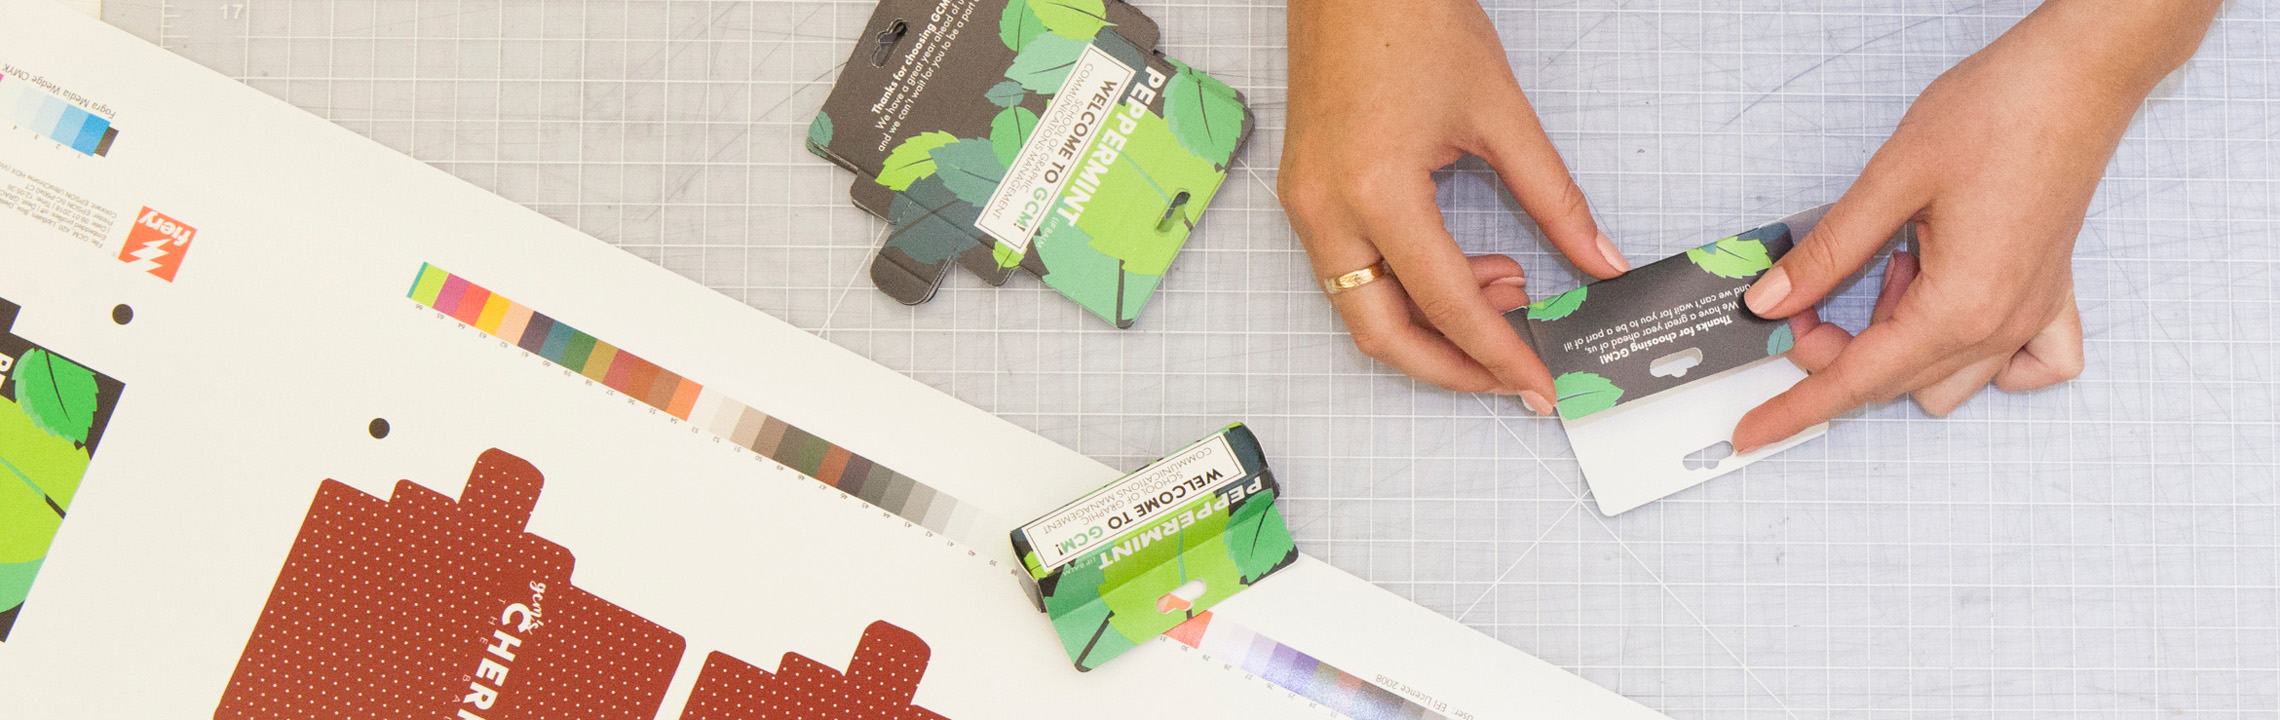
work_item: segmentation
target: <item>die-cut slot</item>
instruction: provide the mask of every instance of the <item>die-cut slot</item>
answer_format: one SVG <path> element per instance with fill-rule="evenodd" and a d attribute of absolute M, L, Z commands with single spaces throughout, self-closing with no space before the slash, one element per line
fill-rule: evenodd
<path fill-rule="evenodd" d="M 907 33 L 907 24 L 903 21 L 898 19 L 887 28 L 878 33 L 875 38 L 876 44 L 872 60 L 874 67 L 883 67 L 892 54 L 894 48 Z"/>
<path fill-rule="evenodd" d="M 1698 348 L 1690 348 L 1685 350 L 1665 355 L 1652 361 L 1649 368 L 1651 375 L 1659 377 L 1684 377 L 1688 371 L 1702 363 L 1705 354 Z"/>
<path fill-rule="evenodd" d="M 1185 214 L 1181 211 L 1191 198 L 1190 192 L 1182 190 L 1173 195 L 1159 221 L 1156 227 L 1157 232 L 1162 233 L 1171 231 L 1175 217 L 1184 222 Z"/>
<path fill-rule="evenodd" d="M 1192 579 L 1159 598 L 1157 602 L 1158 612 L 1166 614 L 1183 611 L 1192 607 L 1195 600 L 1206 592 L 1206 583 L 1201 579 Z"/>
<path fill-rule="evenodd" d="M 1706 470 L 1715 469 L 1721 461 L 1731 458 L 1733 454 L 1733 449 L 1729 441 L 1720 441 L 1688 454 L 1682 461 L 1687 470 Z"/>

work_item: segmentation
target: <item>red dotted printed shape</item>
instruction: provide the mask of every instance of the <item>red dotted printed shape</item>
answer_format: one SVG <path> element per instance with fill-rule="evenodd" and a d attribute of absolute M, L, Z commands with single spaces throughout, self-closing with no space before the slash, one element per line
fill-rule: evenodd
<path fill-rule="evenodd" d="M 930 657 L 930 649 L 918 636 L 883 620 L 868 625 L 845 675 L 800 654 L 787 653 L 773 675 L 720 652 L 710 653 L 680 718 L 690 720 L 944 720 L 941 715 L 910 704 Z"/>
<path fill-rule="evenodd" d="M 523 531 L 544 481 L 535 466 L 495 448 L 480 456 L 459 501 L 403 480 L 386 502 L 329 479 L 322 484 L 214 717 L 235 718 L 432 718 L 498 720 L 573 718 L 600 720 L 654 717 L 685 647 L 681 636 L 570 585 L 573 557 L 566 549 Z"/>

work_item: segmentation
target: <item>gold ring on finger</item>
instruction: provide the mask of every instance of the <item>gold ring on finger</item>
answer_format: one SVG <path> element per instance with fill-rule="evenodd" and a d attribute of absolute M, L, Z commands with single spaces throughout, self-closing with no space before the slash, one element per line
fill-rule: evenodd
<path fill-rule="evenodd" d="M 1392 275 L 1390 269 L 1382 259 L 1366 267 L 1332 277 L 1322 279 L 1321 284 L 1326 293 L 1332 296 L 1351 290 Z"/>

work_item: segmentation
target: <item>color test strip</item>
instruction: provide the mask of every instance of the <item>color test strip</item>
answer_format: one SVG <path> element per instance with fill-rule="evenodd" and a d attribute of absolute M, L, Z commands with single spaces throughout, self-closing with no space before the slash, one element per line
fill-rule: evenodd
<path fill-rule="evenodd" d="M 432 265 L 423 265 L 408 294 L 415 301 L 679 419 L 690 421 L 720 437 L 940 534 L 978 548 L 1004 544 L 1005 538 L 975 508 L 807 432 L 736 401 L 706 390 L 701 384 Z"/>
<path fill-rule="evenodd" d="M 109 119 L 90 113 L 76 105 L 65 101 L 29 83 L 0 76 L 0 111 L 9 123 L 46 137 L 83 154 L 93 156 L 105 156 L 118 135 Z"/>
<path fill-rule="evenodd" d="M 1005 543 L 1004 523 L 994 521 L 979 509 L 675 373 L 432 265 L 422 265 L 408 296 L 421 304 L 685 421 L 936 533 L 976 548 Z M 1360 720 L 1446 720 L 1441 715 L 1297 651 L 1204 612 L 1166 634 L 1170 638 L 1226 660 L 1274 684 Z"/>
<path fill-rule="evenodd" d="M 1215 620 L 1213 614 L 1207 611 L 1165 633 L 1165 637 L 1202 651 L 1276 685 L 1357 720 L 1446 720 L 1444 716 L 1375 684 L 1321 662 L 1301 652 L 1229 622 Z"/>

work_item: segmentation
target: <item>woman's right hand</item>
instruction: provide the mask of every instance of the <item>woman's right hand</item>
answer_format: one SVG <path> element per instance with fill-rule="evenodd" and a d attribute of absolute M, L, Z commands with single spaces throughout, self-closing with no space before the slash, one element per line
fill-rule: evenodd
<path fill-rule="evenodd" d="M 1593 220 L 1588 206 L 1514 78 L 1490 20 L 1475 0 L 1293 0 L 1289 7 L 1289 112 L 1277 191 L 1319 278 L 1332 278 L 1385 261 L 1394 275 L 1330 297 L 1362 352 L 1415 377 L 1455 391 L 1518 393 L 1536 413 L 1550 414 L 1556 398 L 1550 374 L 1500 315 L 1526 302 L 1519 264 L 1504 256 L 1465 258 L 1444 226 L 1430 173 L 1470 153 L 1486 160 L 1555 247 L 1581 270 L 1600 278 L 1617 276 L 1631 267 Z"/>

